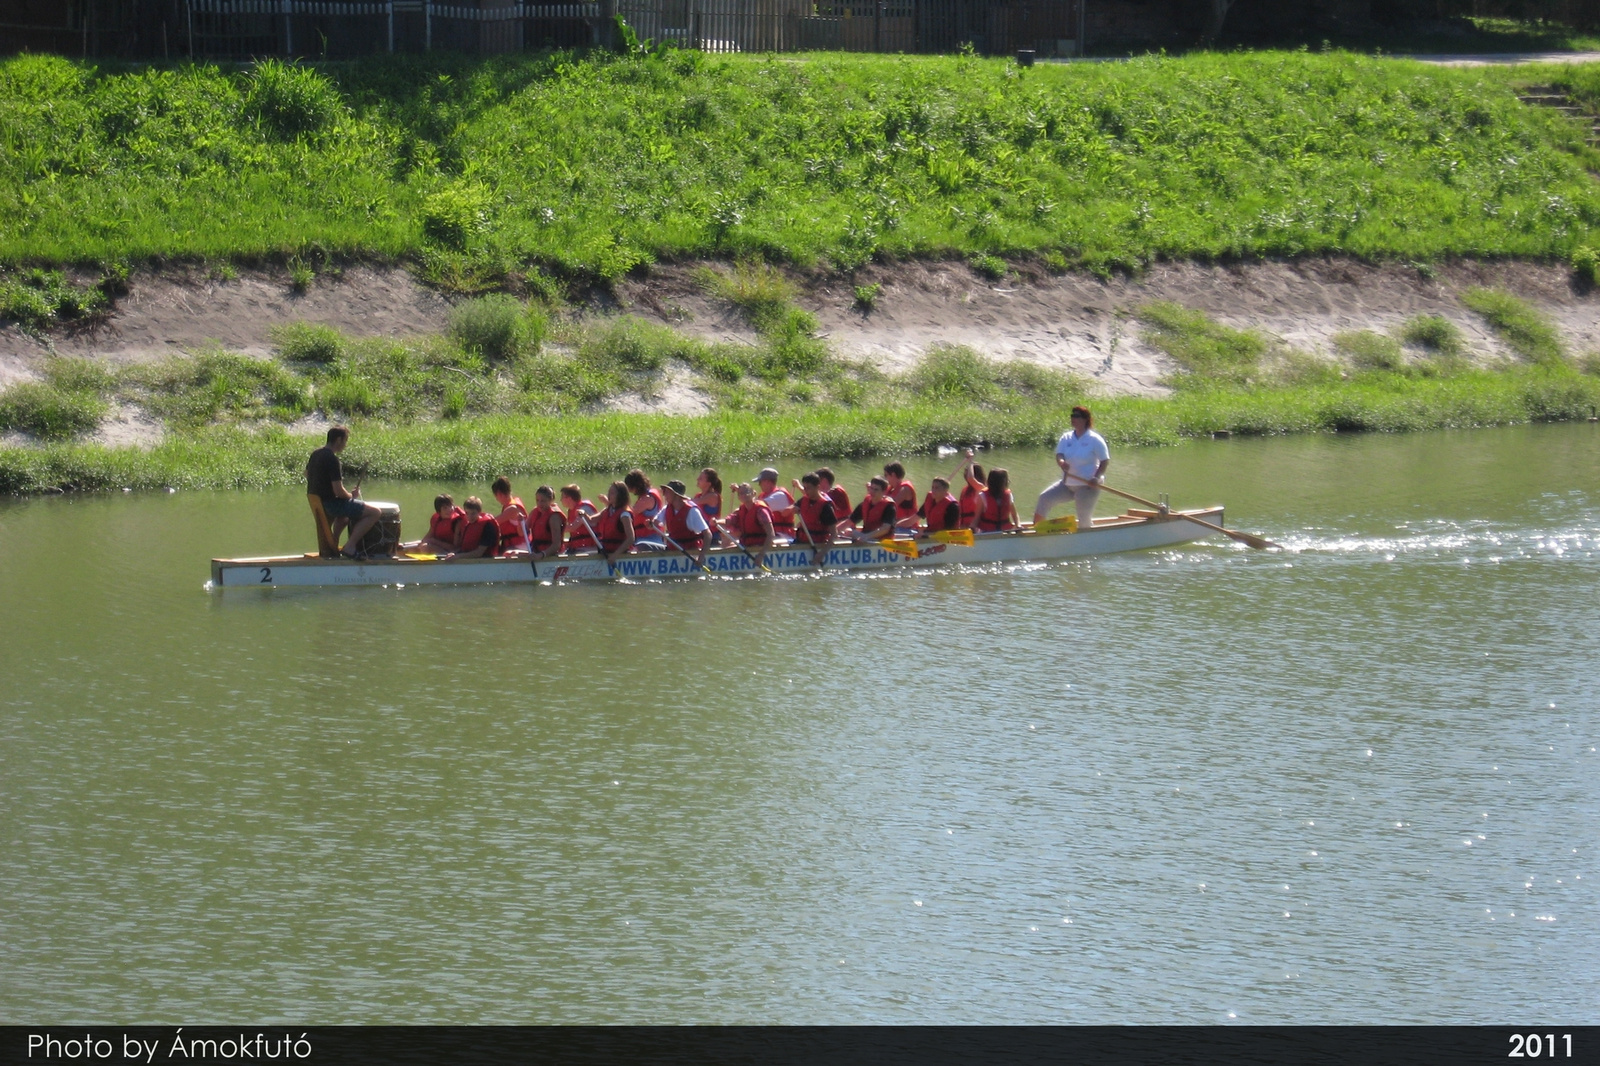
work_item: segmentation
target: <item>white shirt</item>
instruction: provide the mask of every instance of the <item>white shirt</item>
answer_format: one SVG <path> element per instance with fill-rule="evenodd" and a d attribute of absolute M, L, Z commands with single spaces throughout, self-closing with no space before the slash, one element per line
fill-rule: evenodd
<path fill-rule="evenodd" d="M 1109 460 L 1109 450 L 1104 438 L 1096 431 L 1088 429 L 1081 437 L 1070 431 L 1063 435 L 1058 443 L 1055 454 L 1067 460 L 1068 472 L 1077 477 L 1089 479 L 1094 477 L 1101 462 Z"/>
<path fill-rule="evenodd" d="M 706 519 L 699 505 L 690 503 L 685 523 L 691 532 L 700 534 L 709 533 L 709 527 Z"/>
<path fill-rule="evenodd" d="M 769 496 L 762 498 L 762 502 L 766 503 L 768 507 L 775 511 L 783 511 L 791 509 L 796 506 L 795 500 L 786 489 L 778 488 Z"/>

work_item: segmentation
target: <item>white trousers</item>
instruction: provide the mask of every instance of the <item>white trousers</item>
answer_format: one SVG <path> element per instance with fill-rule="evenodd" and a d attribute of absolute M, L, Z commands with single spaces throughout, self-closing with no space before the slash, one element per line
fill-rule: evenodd
<path fill-rule="evenodd" d="M 1092 487 L 1076 482 L 1059 482 L 1050 486 L 1039 495 L 1035 510 L 1036 515 L 1047 517 L 1052 509 L 1070 502 L 1075 504 L 1079 529 L 1092 528 L 1094 510 L 1101 491 L 1098 487 Z"/>

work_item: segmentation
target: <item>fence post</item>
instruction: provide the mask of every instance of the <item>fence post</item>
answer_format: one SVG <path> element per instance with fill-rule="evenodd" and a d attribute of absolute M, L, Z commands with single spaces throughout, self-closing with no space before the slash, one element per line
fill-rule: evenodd
<path fill-rule="evenodd" d="M 293 57 L 292 12 L 292 0 L 282 0 L 281 5 L 284 29 L 283 37 L 284 41 L 284 50 L 286 57 Z"/>
<path fill-rule="evenodd" d="M 387 51 L 390 55 L 394 52 L 394 0 L 387 0 L 386 6 L 387 24 Z"/>
<path fill-rule="evenodd" d="M 425 51 L 431 51 L 433 8 L 432 0 L 424 0 L 423 5 L 425 28 Z"/>

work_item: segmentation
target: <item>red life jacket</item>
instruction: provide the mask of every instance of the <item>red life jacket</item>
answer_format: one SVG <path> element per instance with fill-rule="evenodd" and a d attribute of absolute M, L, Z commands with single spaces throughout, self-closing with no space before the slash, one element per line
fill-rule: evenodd
<path fill-rule="evenodd" d="M 696 551 L 703 545 L 705 533 L 691 531 L 688 525 L 688 518 L 691 512 L 700 510 L 699 506 L 690 502 L 681 511 L 667 505 L 663 518 L 667 536 L 687 551 Z"/>
<path fill-rule="evenodd" d="M 936 501 L 931 492 L 924 498 L 921 510 L 925 518 L 926 530 L 931 533 L 942 531 L 953 527 L 946 524 L 947 513 L 950 505 L 954 501 L 947 495 L 945 499 Z"/>
<path fill-rule="evenodd" d="M 875 503 L 870 498 L 864 499 L 861 505 L 862 517 L 860 528 L 861 532 L 868 532 L 875 531 L 888 520 L 890 515 L 895 509 L 894 502 L 887 497 L 883 497 Z"/>
<path fill-rule="evenodd" d="M 750 503 L 741 505 L 735 513 L 732 520 L 739 532 L 741 545 L 750 546 L 765 544 L 766 534 L 759 519 L 759 512 L 766 511 L 770 520 L 771 514 L 770 506 L 759 500 L 755 500 Z"/>
<path fill-rule="evenodd" d="M 523 543 L 522 522 L 528 515 L 526 507 L 518 497 L 512 497 L 507 509 L 513 512 L 508 518 L 503 514 L 496 519 L 499 531 L 499 545 L 501 550 L 519 546 Z"/>
<path fill-rule="evenodd" d="M 853 512 L 847 492 L 840 487 L 836 486 L 825 493 L 833 502 L 836 516 L 842 520 Z"/>
<path fill-rule="evenodd" d="M 459 508 L 452 507 L 449 513 L 441 516 L 436 510 L 430 520 L 428 537 L 453 545 L 458 525 L 464 517 L 464 512 Z"/>
<path fill-rule="evenodd" d="M 829 542 L 828 531 L 824 526 L 820 517 L 823 507 L 831 505 L 832 501 L 828 497 L 820 496 L 815 500 L 803 495 L 797 504 L 797 514 L 800 520 L 796 529 L 796 543 L 807 542 L 821 547 Z M 811 534 L 808 542 L 806 533 Z"/>
<path fill-rule="evenodd" d="M 980 492 L 969 484 L 964 489 L 959 498 L 960 518 L 962 528 L 970 528 L 980 509 Z"/>
<path fill-rule="evenodd" d="M 553 547 L 558 548 L 550 529 L 551 520 L 557 513 L 555 507 L 537 507 L 528 517 L 528 535 L 530 552 L 549 552 Z"/>
<path fill-rule="evenodd" d="M 459 541 L 457 548 L 457 552 L 468 552 L 474 550 L 484 543 L 490 545 L 485 555 L 490 556 L 497 555 L 498 521 L 492 516 L 480 512 L 478 519 L 465 521 L 461 528 Z"/>
<path fill-rule="evenodd" d="M 654 521 L 665 507 L 665 501 L 660 491 L 652 486 L 629 507 L 633 520 L 636 539 L 648 537 L 660 537 Z"/>
<path fill-rule="evenodd" d="M 908 479 L 903 479 L 898 488 L 891 490 L 889 495 L 894 501 L 897 521 L 916 516 L 917 509 L 916 490 L 913 483 Z M 909 502 L 903 502 L 902 497 L 906 495 L 909 488 Z"/>
<path fill-rule="evenodd" d="M 576 551 L 594 549 L 596 545 L 589 528 L 579 516 L 594 508 L 589 500 L 582 500 L 579 504 L 563 511 L 566 521 L 566 527 L 568 532 L 567 545 L 569 550 Z"/>
<path fill-rule="evenodd" d="M 994 532 L 1004 529 L 1009 508 L 1013 501 L 1012 491 L 1007 488 L 1001 498 L 995 499 L 987 490 L 981 494 L 981 508 L 977 521 L 979 532 Z"/>
<path fill-rule="evenodd" d="M 591 522 L 598 537 L 601 550 L 608 555 L 614 552 L 626 541 L 622 520 L 623 512 L 609 506 L 595 518 Z"/>
<path fill-rule="evenodd" d="M 782 495 L 788 502 L 787 506 L 781 509 L 783 513 L 776 509 L 770 504 L 766 505 L 770 511 L 775 534 L 792 538 L 795 534 L 794 517 L 795 500 L 787 489 L 776 488 L 771 495 Z"/>

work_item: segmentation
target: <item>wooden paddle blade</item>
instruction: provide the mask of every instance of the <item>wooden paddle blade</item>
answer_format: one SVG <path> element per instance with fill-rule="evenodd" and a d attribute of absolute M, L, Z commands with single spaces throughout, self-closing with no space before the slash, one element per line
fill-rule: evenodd
<path fill-rule="evenodd" d="M 969 529 L 956 529 L 940 531 L 933 533 L 930 538 L 936 542 L 970 547 L 975 545 L 975 538 L 973 532 Z"/>
<path fill-rule="evenodd" d="M 1281 548 L 1281 546 L 1264 538 L 1251 534 L 1225 529 L 1224 532 L 1230 537 L 1246 544 L 1253 548 L 1261 550 L 1272 548 Z"/>
<path fill-rule="evenodd" d="M 1043 534 L 1064 533 L 1076 533 L 1078 528 L 1078 523 L 1075 515 L 1068 515 L 1056 518 L 1046 519 L 1034 524 L 1033 528 L 1034 532 Z"/>
<path fill-rule="evenodd" d="M 911 559 L 916 559 L 920 557 L 920 553 L 914 542 L 891 539 L 886 539 L 878 542 L 881 547 L 888 551 L 905 556 Z"/>

